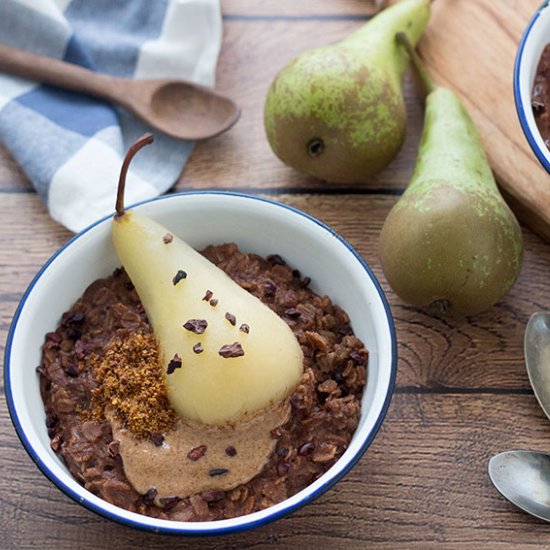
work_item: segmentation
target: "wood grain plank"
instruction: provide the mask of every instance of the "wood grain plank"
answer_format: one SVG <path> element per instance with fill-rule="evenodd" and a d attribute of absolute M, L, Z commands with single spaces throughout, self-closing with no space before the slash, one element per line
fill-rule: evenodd
<path fill-rule="evenodd" d="M 451 87 L 460 95 L 475 120 L 497 179 L 524 222 L 550 240 L 550 176 L 539 163 L 530 148 L 520 126 L 514 103 L 512 82 L 515 56 L 521 35 L 527 23 L 540 4 L 540 0 L 508 0 L 496 3 L 485 0 L 475 0 L 467 3 L 450 0 L 439 0 L 433 4 L 433 15 L 424 37 L 420 44 L 420 50 L 433 74 L 436 82 Z"/>
<path fill-rule="evenodd" d="M 498 396 L 470 395 L 396 395 L 383 428 L 366 455 L 345 479 L 318 500 L 283 520 L 252 532 L 219 538 L 183 539 L 142 533 L 108 522 L 83 509 L 63 495 L 40 474 L 18 443 L 7 418 L 4 401 L 0 407 L 0 539 L 5 550 L 51 548 L 89 550 L 99 548 L 148 548 L 152 550 L 199 546 L 207 550 L 222 548 L 248 548 L 258 550 L 296 546 L 303 548 L 434 548 L 443 544 L 450 548 L 476 548 L 484 544 L 494 548 L 514 548 L 546 545 L 548 538 L 547 525 L 519 511 L 502 498 L 492 486 L 486 473 L 487 460 L 495 453 L 508 448 L 548 448 L 550 425 L 531 395 Z"/>
<path fill-rule="evenodd" d="M 476 389 L 493 388 L 523 390 L 529 387 L 523 364 L 522 344 L 524 327 L 531 313 L 548 308 L 547 274 L 550 267 L 550 249 L 537 237 L 526 230 L 525 235 L 526 248 L 524 265 L 519 281 L 501 303 L 484 313 L 470 318 L 436 315 L 429 311 L 408 306 L 395 296 L 385 281 L 378 259 L 378 237 L 384 219 L 397 197 L 381 196 L 280 195 L 280 200 L 305 211 L 329 224 L 352 244 L 371 266 L 387 294 L 395 318 L 398 341 L 399 368 L 398 383 L 400 387 L 435 391 L 456 388 Z M 0 299 L 0 343 L 4 342 L 7 329 L 19 298 L 34 275 L 51 254 L 69 238 L 70 234 L 50 219 L 36 195 L 0 195 Z M 315 274 L 304 274 L 311 276 L 315 281 Z"/>
<path fill-rule="evenodd" d="M 225 16 L 232 16 L 275 17 L 287 16 L 294 17 L 330 17 L 353 16 L 361 17 L 375 13 L 377 4 L 380 4 L 379 0 L 340 0 L 336 2 L 321 2 L 314 0 L 303 0 L 299 1 L 291 0 L 263 0 L 259 2 L 251 2 L 247 0 L 222 0 L 222 11 Z"/>

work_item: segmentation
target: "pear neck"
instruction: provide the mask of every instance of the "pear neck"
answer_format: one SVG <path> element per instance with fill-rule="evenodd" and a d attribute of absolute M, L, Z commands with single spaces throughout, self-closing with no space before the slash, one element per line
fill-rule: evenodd
<path fill-rule="evenodd" d="M 426 112 L 423 132 L 414 174 L 406 191 L 416 189 L 421 185 L 425 187 L 436 186 L 444 182 L 454 185 L 468 192 L 477 193 L 481 192 L 485 193 L 490 190 L 497 191 L 496 183 L 486 156 L 476 127 L 459 98 L 452 91 L 439 86 L 426 98 Z"/>
<path fill-rule="evenodd" d="M 392 59 L 397 65 L 398 72 L 402 73 L 408 64 L 408 56 L 396 39 L 396 33 L 404 32 L 414 48 L 420 39 L 429 19 L 430 13 L 430 0 L 402 0 L 396 4 L 382 11 L 363 26 L 340 43 L 344 46 L 356 48 L 368 52 L 388 56 L 390 63 Z"/>

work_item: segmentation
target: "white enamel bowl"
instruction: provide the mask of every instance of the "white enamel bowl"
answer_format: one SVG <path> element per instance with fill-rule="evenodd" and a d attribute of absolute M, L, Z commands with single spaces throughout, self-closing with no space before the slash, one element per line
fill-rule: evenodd
<path fill-rule="evenodd" d="M 111 219 L 104 219 L 74 237 L 45 264 L 28 288 L 18 308 L 11 326 L 6 347 L 4 371 L 7 402 L 14 426 L 25 448 L 42 472 L 65 493 L 87 508 L 117 522 L 146 530 L 170 534 L 209 535 L 239 531 L 262 525 L 288 514 L 319 496 L 350 470 L 370 445 L 379 429 L 391 400 L 396 372 L 396 343 L 391 313 L 380 286 L 369 268 L 352 247 L 327 226 L 303 213 L 285 205 L 246 195 L 212 192 L 174 194 L 140 204 L 136 208 L 154 218 L 198 249 L 210 244 L 236 242 L 242 250 L 263 255 L 278 253 L 291 265 L 312 278 L 311 289 L 329 296 L 349 314 L 355 334 L 362 339 L 369 351 L 368 381 L 363 399 L 360 423 L 349 447 L 337 463 L 319 479 L 296 495 L 268 509 L 234 519 L 210 522 L 178 522 L 151 518 L 127 511 L 104 501 L 86 490 L 71 476 L 63 463 L 50 448 L 36 367 L 40 362 L 42 344 L 46 333 L 55 329 L 61 316 L 95 279 L 109 275 L 119 264 L 110 240 Z"/>
<path fill-rule="evenodd" d="M 537 11 L 531 20 L 523 34 L 517 53 L 514 74 L 514 93 L 517 112 L 524 133 L 534 153 L 546 170 L 550 174 L 550 152 L 544 142 L 536 124 L 531 105 L 531 97 L 536 73 L 541 55 L 545 47 L 550 41 L 550 2 L 546 0 Z"/>

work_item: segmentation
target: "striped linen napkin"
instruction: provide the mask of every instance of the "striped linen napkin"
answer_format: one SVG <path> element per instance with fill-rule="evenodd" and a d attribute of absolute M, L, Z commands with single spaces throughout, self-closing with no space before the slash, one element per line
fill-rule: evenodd
<path fill-rule="evenodd" d="M 221 18 L 219 0 L 0 0 L 0 43 L 75 63 L 100 72 L 130 78 L 181 78 L 210 86 L 214 84 L 215 69 L 221 41 Z M 130 144 L 149 128 L 131 115 L 100 100 L 0 74 L 0 139 L 22 167 L 48 208 L 52 217 L 73 231 L 78 231 L 113 211 L 117 181 L 123 155 Z M 158 196 L 175 183 L 193 148 L 193 143 L 178 141 L 155 132 L 155 144 L 146 149 L 133 161 L 126 188 L 126 204 Z"/>

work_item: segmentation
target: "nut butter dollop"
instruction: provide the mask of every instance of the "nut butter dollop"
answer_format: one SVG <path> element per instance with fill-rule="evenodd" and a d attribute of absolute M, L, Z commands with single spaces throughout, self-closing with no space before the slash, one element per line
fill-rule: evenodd
<path fill-rule="evenodd" d="M 175 428 L 165 433 L 162 444 L 158 447 L 149 439 L 138 438 L 127 429 L 111 414 L 106 414 L 112 426 L 113 436 L 120 444 L 120 452 L 126 477 L 138 493 L 144 494 L 152 488 L 157 490 L 157 499 L 176 496 L 181 498 L 210 490 L 230 490 L 248 481 L 260 473 L 274 449 L 276 441 L 271 434 L 272 430 L 286 422 L 290 413 L 290 404 L 287 400 L 269 407 L 236 423 L 222 426 L 208 425 L 182 418 L 177 421 Z"/>

